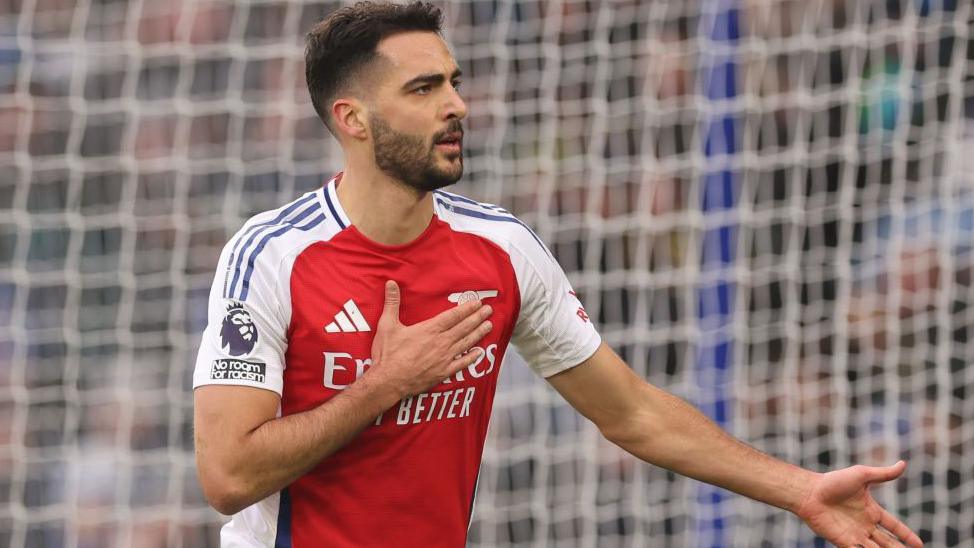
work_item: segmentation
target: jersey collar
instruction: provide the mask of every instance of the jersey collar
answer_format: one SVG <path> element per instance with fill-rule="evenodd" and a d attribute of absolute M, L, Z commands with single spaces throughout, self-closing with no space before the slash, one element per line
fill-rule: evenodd
<path fill-rule="evenodd" d="M 325 185 L 322 192 L 323 200 L 323 204 L 326 212 L 330 213 L 343 230 L 352 224 L 344 211 L 338 199 L 336 190 L 337 185 L 340 181 L 343 174 L 340 172 Z"/>

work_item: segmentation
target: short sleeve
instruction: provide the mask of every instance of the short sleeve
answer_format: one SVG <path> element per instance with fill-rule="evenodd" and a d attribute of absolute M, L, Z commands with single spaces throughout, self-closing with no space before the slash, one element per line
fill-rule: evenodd
<path fill-rule="evenodd" d="M 511 250 L 521 294 L 521 310 L 511 340 L 521 355 L 537 374 L 545 378 L 574 367 L 593 355 L 601 343 L 601 338 L 560 266 L 545 248 L 537 241 Z"/>
<path fill-rule="evenodd" d="M 246 245 L 237 243 L 245 235 L 243 231 L 223 249 L 208 299 L 208 318 L 197 357 L 193 379 L 194 389 L 202 385 L 219 384 L 249 386 L 271 390 L 281 395 L 283 387 L 284 354 L 286 349 L 287 321 L 279 288 L 280 274 L 277 266 L 267 259 L 267 254 L 257 257 L 252 265 L 240 259 Z"/>

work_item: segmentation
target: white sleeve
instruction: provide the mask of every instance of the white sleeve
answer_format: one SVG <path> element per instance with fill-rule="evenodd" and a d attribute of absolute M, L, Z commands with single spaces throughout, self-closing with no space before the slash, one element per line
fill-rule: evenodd
<path fill-rule="evenodd" d="M 249 271 L 246 257 L 247 241 L 237 242 L 246 237 L 246 230 L 242 230 L 223 250 L 209 296 L 207 326 L 204 331 L 194 370 L 193 387 L 214 384 L 250 386 L 282 393 L 288 317 L 280 291 L 280 268 L 266 252 L 257 257 Z"/>
<path fill-rule="evenodd" d="M 537 374 L 546 378 L 575 366 L 592 356 L 601 343 L 601 338 L 569 283 L 559 264 L 540 243 L 531 241 L 522 246 L 513 246 L 511 254 L 520 287 L 521 306 L 512 341 L 521 355 Z"/>

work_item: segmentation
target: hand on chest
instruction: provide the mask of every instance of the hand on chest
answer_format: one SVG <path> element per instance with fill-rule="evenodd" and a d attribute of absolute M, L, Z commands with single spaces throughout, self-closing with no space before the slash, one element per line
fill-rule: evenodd
<path fill-rule="evenodd" d="M 296 262 L 291 277 L 292 314 L 289 330 L 287 376 L 302 385 L 314 383 L 332 390 L 344 389 L 371 368 L 373 346 L 385 302 L 385 285 L 388 280 L 396 281 L 400 290 L 399 321 L 407 326 L 428 320 L 469 300 L 478 300 L 492 307 L 490 332 L 474 345 L 482 350 L 483 360 L 458 382 L 482 377 L 502 355 L 513 330 L 520 304 L 516 277 L 508 257 L 497 247 L 482 240 L 445 233 L 443 243 L 432 237 L 427 245 L 410 249 L 408 253 L 379 252 L 361 246 L 352 239 L 334 241 L 310 247 Z"/>
<path fill-rule="evenodd" d="M 317 299 L 310 298 L 294 305 L 308 309 L 301 313 L 305 326 L 295 331 L 305 333 L 301 340 L 293 340 L 291 344 L 308 348 L 300 354 L 323 356 L 322 382 L 325 389 L 342 390 L 364 374 L 372 365 L 371 353 L 384 303 L 382 286 L 384 282 L 363 277 L 346 284 L 347 293 L 322 295 Z M 420 281 L 401 285 L 400 321 L 407 326 L 424 321 L 470 300 L 478 300 L 491 305 L 493 330 L 476 344 L 482 351 L 482 358 L 478 362 L 454 375 L 453 382 L 462 382 L 479 378 L 494 371 L 499 356 L 498 347 L 505 347 L 513 327 L 515 299 L 510 294 L 513 288 L 504 286 L 496 281 L 452 281 L 441 277 L 429 276 Z M 321 306 L 310 306 L 317 300 Z M 360 295 L 347 298 L 344 295 Z"/>

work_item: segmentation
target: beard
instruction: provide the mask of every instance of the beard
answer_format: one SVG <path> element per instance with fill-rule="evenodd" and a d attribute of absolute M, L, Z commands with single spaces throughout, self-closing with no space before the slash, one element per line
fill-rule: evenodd
<path fill-rule="evenodd" d="M 437 167 L 435 143 L 449 133 L 462 132 L 462 125 L 459 119 L 452 119 L 446 130 L 434 134 L 432 141 L 428 144 L 425 138 L 419 135 L 399 132 L 393 129 L 379 116 L 371 116 L 369 121 L 374 140 L 374 156 L 377 167 L 389 176 L 418 191 L 429 192 L 456 183 L 463 175 L 463 160 L 461 151 L 456 163 L 452 162 L 446 169 Z"/>

